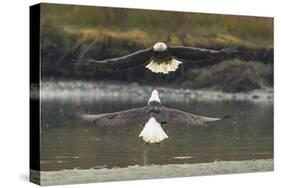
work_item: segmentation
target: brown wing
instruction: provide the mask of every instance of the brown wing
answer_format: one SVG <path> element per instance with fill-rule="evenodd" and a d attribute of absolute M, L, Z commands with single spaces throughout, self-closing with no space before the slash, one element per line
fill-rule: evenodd
<path fill-rule="evenodd" d="M 115 71 L 124 70 L 138 66 L 149 62 L 153 55 L 153 50 L 152 48 L 148 48 L 146 49 L 140 50 L 131 54 L 122 57 L 109 59 L 103 60 L 86 59 L 79 61 L 80 63 L 75 65 L 82 66 L 91 66 L 95 68 L 97 68 L 102 71 Z"/>
<path fill-rule="evenodd" d="M 220 118 L 204 117 L 206 116 L 197 115 L 189 113 L 179 110 L 162 107 L 159 114 L 156 118 L 159 122 L 169 124 L 189 125 L 203 125 L 209 122 L 217 121 L 223 119 L 230 117 L 228 116 L 227 116 Z"/>
<path fill-rule="evenodd" d="M 193 47 L 181 46 L 169 47 L 170 53 L 174 58 L 182 61 L 183 62 L 197 63 L 199 66 L 206 66 L 218 61 L 222 60 L 227 54 L 235 52 L 236 52 L 237 45 L 230 45 L 220 50 L 215 50 L 200 48 Z"/>
<path fill-rule="evenodd" d="M 93 122 L 94 127 L 95 126 L 99 126 L 104 127 L 102 126 L 109 127 L 113 127 L 127 125 L 134 125 L 143 124 L 147 122 L 149 118 L 149 111 L 147 107 L 142 107 L 144 108 L 137 108 L 123 111 L 119 112 L 103 114 L 87 114 L 83 112 L 79 115 L 82 119 Z"/>

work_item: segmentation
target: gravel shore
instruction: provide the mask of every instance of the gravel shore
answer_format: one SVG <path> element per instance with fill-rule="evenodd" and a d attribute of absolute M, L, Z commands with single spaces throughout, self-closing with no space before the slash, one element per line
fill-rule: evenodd
<path fill-rule="evenodd" d="M 236 173 L 261 172 L 266 171 L 272 171 L 274 168 L 274 163 L 272 159 L 260 159 L 262 160 L 228 161 L 224 161 L 207 163 L 189 164 L 170 164 L 166 165 L 130 166 L 126 168 L 100 169 L 92 169 L 82 170 L 78 169 L 57 171 L 42 171 L 44 172 L 31 171 L 31 178 L 33 182 L 37 182 L 41 179 L 40 185 L 72 184 L 97 182 L 112 181 L 137 180 L 142 179 L 164 178 L 181 177 L 192 176 L 225 174 Z"/>

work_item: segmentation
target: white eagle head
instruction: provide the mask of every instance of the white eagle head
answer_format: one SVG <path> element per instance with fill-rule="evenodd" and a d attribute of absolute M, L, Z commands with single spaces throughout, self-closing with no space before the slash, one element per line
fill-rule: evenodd
<path fill-rule="evenodd" d="M 161 52 L 167 50 L 167 45 L 165 43 L 161 42 L 157 42 L 155 45 L 154 43 L 153 50 L 157 52 Z"/>
<path fill-rule="evenodd" d="M 159 92 L 155 89 L 154 89 L 151 94 L 151 96 L 148 102 L 149 105 L 150 103 L 151 102 L 156 102 L 161 103 L 158 93 Z"/>

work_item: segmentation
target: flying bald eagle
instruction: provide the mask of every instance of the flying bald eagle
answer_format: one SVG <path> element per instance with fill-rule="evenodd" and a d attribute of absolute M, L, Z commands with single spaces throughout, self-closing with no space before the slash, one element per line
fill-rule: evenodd
<path fill-rule="evenodd" d="M 162 42 L 158 42 L 151 47 L 146 49 L 140 50 L 128 55 L 122 57 L 114 58 L 103 60 L 97 60 L 90 58 L 83 59 L 78 62 L 82 63 L 77 65 L 89 66 L 93 66 L 102 71 L 115 71 L 124 70 L 138 66 L 143 65 L 151 71 L 155 73 L 159 73 L 168 74 L 169 72 L 173 72 L 177 70 L 179 65 L 183 63 L 194 63 L 198 65 L 206 66 L 209 65 L 216 60 L 218 61 L 227 54 L 235 51 L 237 46 L 233 45 L 230 45 L 220 50 L 215 50 L 200 48 L 184 46 L 168 46 Z"/>
<path fill-rule="evenodd" d="M 80 111 L 79 116 L 83 119 L 92 122 L 94 126 L 118 127 L 124 125 L 144 125 L 143 129 L 139 135 L 139 137 L 142 137 L 146 144 L 153 143 L 159 143 L 164 140 L 168 138 L 168 136 L 162 128 L 161 125 L 165 124 L 188 125 L 204 125 L 209 122 L 212 122 L 227 118 L 227 116 L 220 118 L 216 118 L 206 117 L 189 113 L 175 109 L 167 108 L 161 105 L 160 99 L 157 90 L 153 90 L 147 106 L 140 108 L 136 108 L 123 111 L 119 112 L 102 114 L 88 114 L 83 111 L 84 110 Z"/>

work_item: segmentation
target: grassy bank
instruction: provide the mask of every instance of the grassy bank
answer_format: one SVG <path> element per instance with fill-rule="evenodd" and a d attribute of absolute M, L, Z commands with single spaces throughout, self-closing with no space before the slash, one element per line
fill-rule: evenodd
<path fill-rule="evenodd" d="M 65 32 L 81 33 L 86 36 L 102 41 L 108 36 L 115 38 L 127 38 L 138 43 L 145 45 L 149 45 L 157 41 L 164 41 L 174 45 L 185 44 L 195 45 L 197 44 L 207 46 L 218 44 L 222 45 L 230 41 L 232 41 L 242 46 L 252 47 L 269 48 L 273 46 L 273 19 L 269 18 L 238 16 L 211 14 L 202 14 L 194 13 L 155 11 L 146 10 L 111 8 L 106 8 L 86 6 L 76 6 L 62 5 L 44 4 L 42 11 L 42 29 L 45 30 L 47 26 L 57 27 Z"/>

